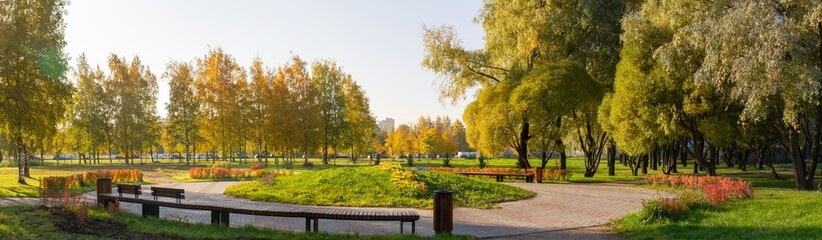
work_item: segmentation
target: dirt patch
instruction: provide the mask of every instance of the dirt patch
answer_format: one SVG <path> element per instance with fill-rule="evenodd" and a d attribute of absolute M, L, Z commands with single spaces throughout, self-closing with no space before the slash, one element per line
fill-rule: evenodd
<path fill-rule="evenodd" d="M 161 236 L 129 232 L 127 226 L 121 223 L 105 220 L 86 217 L 82 217 L 73 212 L 53 211 L 52 214 L 54 217 L 56 226 L 61 230 L 65 232 L 75 234 L 78 238 L 82 235 L 89 235 L 102 237 L 108 239 L 119 239 L 140 240 L 159 239 L 163 240 L 168 239 L 179 239 Z"/>

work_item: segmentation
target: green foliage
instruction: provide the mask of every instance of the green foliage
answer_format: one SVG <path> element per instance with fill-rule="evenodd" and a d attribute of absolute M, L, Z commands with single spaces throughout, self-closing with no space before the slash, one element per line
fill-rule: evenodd
<path fill-rule="evenodd" d="M 243 183 L 232 186 L 227 189 L 225 194 L 232 196 L 256 200 L 311 205 L 374 207 L 405 207 L 432 208 L 432 191 L 428 191 L 424 194 L 412 196 L 404 195 L 391 180 L 391 173 L 371 167 L 362 167 L 358 168 L 335 168 L 286 176 L 280 176 L 274 185 L 265 185 L 258 182 Z M 531 197 L 533 193 L 523 189 L 493 182 L 446 173 L 430 172 L 417 172 L 417 179 L 426 185 L 427 189 L 435 190 L 442 189 L 454 190 L 458 193 L 454 196 L 455 206 L 479 208 L 492 208 L 499 202 L 516 200 Z"/>
<path fill-rule="evenodd" d="M 64 52 L 65 43 L 64 38 L 65 25 L 63 18 L 67 1 L 42 0 L 38 1 L 22 0 L 0 2 L 0 57 L 0 108 L 0 131 L 5 132 L 17 149 L 24 150 L 35 142 L 41 142 L 53 136 L 57 130 L 57 125 L 64 119 L 70 103 L 73 89 L 64 74 L 68 71 L 67 58 Z M 24 158 L 20 157 L 23 153 L 15 158 L 19 163 L 18 183 L 25 183 L 24 174 Z"/>
<path fill-rule="evenodd" d="M 400 194 L 404 196 L 409 197 L 421 196 L 428 192 L 426 185 L 422 182 L 418 181 L 418 176 L 413 170 L 404 168 L 397 164 L 385 162 L 375 167 L 378 169 L 391 172 L 391 176 L 390 180 L 395 184 L 397 189 Z"/>

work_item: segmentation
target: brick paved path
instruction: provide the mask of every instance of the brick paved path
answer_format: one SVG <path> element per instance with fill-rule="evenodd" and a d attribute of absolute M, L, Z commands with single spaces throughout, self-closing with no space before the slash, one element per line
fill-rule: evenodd
<path fill-rule="evenodd" d="M 600 226 L 611 220 L 640 209 L 643 200 L 660 196 L 655 191 L 616 184 L 554 184 L 506 183 L 536 192 L 537 196 L 530 199 L 499 204 L 499 209 L 482 209 L 458 208 L 454 210 L 454 233 L 473 235 L 479 237 L 503 237 L 499 239 L 538 239 L 554 236 L 566 239 L 610 239 L 603 227 L 591 227 Z M 238 182 L 205 182 L 201 183 L 179 183 L 159 184 L 162 186 L 186 189 L 187 201 L 208 201 L 216 204 L 235 207 L 265 209 L 289 204 L 258 202 L 226 196 L 222 194 L 225 188 Z M 319 231 L 339 233 L 351 233 L 356 232 L 362 235 L 399 233 L 399 222 L 346 221 L 342 220 L 319 220 Z M 296 231 L 304 231 L 305 219 L 299 218 L 267 217 L 231 214 L 231 226 L 253 225 L 263 227 Z M 162 218 L 183 219 L 188 222 L 210 223 L 210 212 L 167 208 L 161 207 L 160 214 Z M 417 223 L 417 234 L 427 236 L 432 234 L 432 210 L 412 209 L 418 212 L 422 218 Z M 131 212 L 139 214 L 141 210 L 139 204 L 122 203 L 122 207 Z M 89 193 L 85 195 L 93 200 L 95 193 Z M 390 210 L 390 208 L 368 208 Z"/>
<path fill-rule="evenodd" d="M 40 203 L 40 199 L 38 198 L 22 198 L 4 197 L 0 197 L 0 206 L 10 206 L 31 205 L 39 205 Z"/>

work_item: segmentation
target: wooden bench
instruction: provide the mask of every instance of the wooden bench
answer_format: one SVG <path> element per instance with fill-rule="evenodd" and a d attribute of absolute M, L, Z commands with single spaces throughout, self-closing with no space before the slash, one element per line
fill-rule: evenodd
<path fill-rule="evenodd" d="M 318 219 L 346 220 L 369 221 L 400 221 L 400 234 L 404 233 L 404 224 L 411 222 L 411 233 L 415 235 L 415 222 L 421 218 L 415 211 L 386 211 L 345 209 L 325 207 L 297 206 L 283 206 L 263 210 L 257 209 L 248 209 L 220 206 L 220 203 L 206 203 L 202 202 L 186 203 L 181 203 L 179 200 L 175 202 L 146 199 L 132 198 L 123 198 L 113 194 L 103 192 L 97 194 L 98 202 L 102 203 L 104 207 L 115 201 L 141 204 L 143 217 L 159 217 L 159 206 L 182 209 L 211 211 L 211 224 L 218 225 L 229 226 L 230 218 L 230 214 L 238 214 L 264 216 L 306 218 L 305 230 L 308 231 L 318 232 Z M 152 187 L 152 192 L 156 187 Z"/>
<path fill-rule="evenodd" d="M 177 202 L 177 203 L 181 203 L 181 200 L 186 198 L 185 197 L 184 193 L 185 193 L 184 189 L 169 188 L 159 187 L 151 187 L 152 193 L 153 198 L 154 196 L 154 201 L 158 201 L 158 197 L 164 197 L 175 198 Z"/>
<path fill-rule="evenodd" d="M 530 173 L 498 173 L 478 172 L 455 172 L 456 174 L 468 176 L 492 176 L 496 177 L 496 181 L 499 182 L 503 182 L 503 178 L 507 176 L 516 177 L 524 177 L 527 183 L 528 182 L 534 182 L 534 174 Z"/>
<path fill-rule="evenodd" d="M 138 198 L 142 194 L 141 187 L 140 185 L 122 184 L 117 184 L 118 193 L 121 198 L 123 193 L 130 194 L 134 194 L 134 198 Z"/>

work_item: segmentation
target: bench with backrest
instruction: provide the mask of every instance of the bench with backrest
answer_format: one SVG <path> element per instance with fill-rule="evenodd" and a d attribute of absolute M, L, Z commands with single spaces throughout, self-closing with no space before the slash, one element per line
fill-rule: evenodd
<path fill-rule="evenodd" d="M 152 187 L 152 194 L 156 200 L 133 198 L 125 198 L 103 192 L 98 194 L 97 198 L 102 198 L 104 207 L 115 201 L 136 203 L 141 204 L 143 217 L 159 217 L 159 206 L 182 209 L 211 211 L 211 224 L 229 226 L 229 217 L 231 213 L 249 215 L 306 218 L 306 231 L 318 232 L 318 219 L 344 220 L 373 221 L 400 221 L 400 232 L 403 233 L 403 224 L 411 222 L 411 231 L 415 234 L 415 222 L 420 219 L 419 214 L 413 211 L 387 211 L 347 209 L 324 207 L 298 206 L 285 206 L 262 209 L 247 209 L 235 207 L 222 206 L 218 203 L 204 202 L 183 203 L 179 200 L 185 198 L 183 189 Z M 176 198 L 177 202 L 158 201 L 156 197 L 169 197 Z"/>
<path fill-rule="evenodd" d="M 184 189 L 169 188 L 159 187 L 151 187 L 152 193 L 153 198 L 154 196 L 154 201 L 158 201 L 158 197 L 164 197 L 175 198 L 177 202 L 177 203 L 181 203 L 181 199 L 185 199 L 185 193 Z"/>
<path fill-rule="evenodd" d="M 117 184 L 118 193 L 121 198 L 123 195 L 123 193 L 130 194 L 134 194 L 134 198 L 138 198 L 142 194 L 141 187 L 140 185 L 122 184 Z"/>
<path fill-rule="evenodd" d="M 455 172 L 456 174 L 468 176 L 492 176 L 496 177 L 496 181 L 499 182 L 503 182 L 503 178 L 507 176 L 514 177 L 524 177 L 527 183 L 528 182 L 533 182 L 534 178 L 534 174 L 530 173 L 501 173 L 479 172 Z"/>

